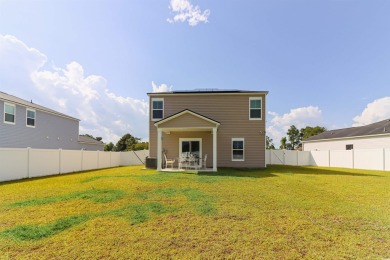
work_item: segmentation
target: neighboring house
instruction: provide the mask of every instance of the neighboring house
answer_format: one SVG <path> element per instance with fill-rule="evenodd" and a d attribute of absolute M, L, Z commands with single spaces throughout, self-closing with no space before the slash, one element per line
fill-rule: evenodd
<path fill-rule="evenodd" d="M 390 119 L 389 119 L 363 126 L 340 129 L 327 131 L 315 136 L 309 138 L 303 142 L 303 147 L 304 151 L 319 150 L 342 150 L 363 149 L 367 149 L 390 148 Z"/>
<path fill-rule="evenodd" d="M 103 150 L 103 144 L 92 143 L 79 142 L 79 119 L 63 114 L 53 110 L 22 99 L 2 92 L 0 92 L 0 123 L 0 148 L 22 148 L 55 149 L 78 150 L 85 148 L 87 150 Z M 84 140 L 82 137 L 80 141 Z"/>
<path fill-rule="evenodd" d="M 85 135 L 79 135 L 79 137 L 78 142 L 81 147 L 81 149 L 86 150 L 95 150 L 104 151 L 104 143 L 101 141 L 99 141 L 89 136 Z"/>
<path fill-rule="evenodd" d="M 198 91 L 179 91 L 156 93 L 148 93 L 150 105 L 149 134 L 149 141 L 150 157 L 157 157 L 157 169 L 161 170 L 164 152 L 168 158 L 177 160 L 183 152 L 189 152 L 197 155 L 203 159 L 207 153 L 206 166 L 216 172 L 218 167 L 266 167 L 265 158 L 265 133 L 266 99 L 267 91 L 216 90 L 200 90 Z"/>

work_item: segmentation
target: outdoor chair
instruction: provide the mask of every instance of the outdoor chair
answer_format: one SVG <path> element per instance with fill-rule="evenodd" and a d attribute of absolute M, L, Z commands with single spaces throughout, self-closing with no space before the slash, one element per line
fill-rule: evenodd
<path fill-rule="evenodd" d="M 187 161 L 187 157 L 182 156 L 178 158 L 179 169 L 187 168 L 188 163 Z"/>
<path fill-rule="evenodd" d="M 188 159 L 188 161 L 187 159 L 188 163 L 187 167 L 190 168 L 197 168 L 196 161 L 195 155 L 194 157 L 192 154 L 191 154 Z"/>
<path fill-rule="evenodd" d="M 165 164 L 165 168 L 168 168 L 168 165 L 172 166 L 169 168 L 173 168 L 173 163 L 174 165 L 175 161 L 174 159 L 167 159 L 166 155 L 164 152 Z"/>
<path fill-rule="evenodd" d="M 206 164 L 207 158 L 207 154 L 205 154 L 204 158 L 202 160 L 202 164 L 201 164 L 203 169 L 206 169 L 207 168 Z"/>

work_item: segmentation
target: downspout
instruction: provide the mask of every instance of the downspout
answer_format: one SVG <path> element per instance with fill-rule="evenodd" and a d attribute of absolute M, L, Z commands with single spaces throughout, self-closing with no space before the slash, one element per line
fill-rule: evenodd
<path fill-rule="evenodd" d="M 161 159 L 162 151 L 162 143 L 161 145 L 162 139 L 162 131 L 159 127 L 158 129 L 157 140 L 157 171 L 161 171 L 162 167 L 162 157 Z"/>
<path fill-rule="evenodd" d="M 217 170 L 217 129 L 215 126 L 213 129 L 213 171 L 216 172 Z"/>

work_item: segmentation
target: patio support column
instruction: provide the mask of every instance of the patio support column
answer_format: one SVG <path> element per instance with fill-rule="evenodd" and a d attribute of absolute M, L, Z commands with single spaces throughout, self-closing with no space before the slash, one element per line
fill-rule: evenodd
<path fill-rule="evenodd" d="M 215 126 L 213 129 L 213 171 L 216 172 L 217 170 L 217 129 Z"/>
<path fill-rule="evenodd" d="M 157 171 L 161 171 L 162 167 L 162 143 L 162 131 L 159 127 L 158 129 L 157 140 Z"/>

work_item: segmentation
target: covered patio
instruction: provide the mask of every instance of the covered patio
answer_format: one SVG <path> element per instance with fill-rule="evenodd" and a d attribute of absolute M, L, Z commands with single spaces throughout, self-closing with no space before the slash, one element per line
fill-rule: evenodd
<path fill-rule="evenodd" d="M 199 114 L 190 110 L 184 110 L 159 121 L 154 124 L 157 128 L 157 171 L 167 170 L 169 171 L 176 170 L 217 171 L 217 131 L 220 123 L 214 120 Z"/>

